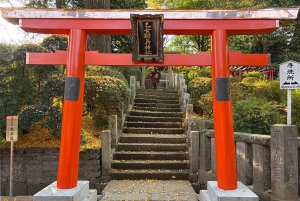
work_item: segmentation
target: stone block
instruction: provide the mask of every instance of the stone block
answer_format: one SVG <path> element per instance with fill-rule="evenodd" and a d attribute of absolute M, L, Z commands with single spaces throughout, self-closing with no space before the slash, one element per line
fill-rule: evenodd
<path fill-rule="evenodd" d="M 105 130 L 103 131 L 102 132 L 102 175 L 105 176 L 109 176 L 109 172 L 111 168 L 111 136 L 110 138 L 111 132 L 109 130 Z"/>
<path fill-rule="evenodd" d="M 252 148 L 251 144 L 243 143 L 245 142 L 236 142 L 236 154 L 237 172 L 238 180 L 242 182 L 243 184 L 248 185 L 252 185 L 253 183 L 253 165 Z"/>
<path fill-rule="evenodd" d="M 45 183 L 43 184 L 28 184 L 28 195 L 33 195 L 40 191 L 50 184 L 51 183 Z"/>
<path fill-rule="evenodd" d="M 298 145 L 297 138 L 298 132 L 296 126 L 292 126 L 282 125 L 277 124 L 272 126 L 271 127 L 271 185 L 272 189 L 271 200 L 274 201 L 286 200 L 293 201 L 298 201 Z"/>
<path fill-rule="evenodd" d="M 13 185 L 13 196 L 18 196 L 27 195 L 27 185 L 26 183 L 14 182 Z"/>
<path fill-rule="evenodd" d="M 81 201 L 85 199 L 89 194 L 89 182 L 87 181 L 79 181 L 78 180 L 76 188 L 66 189 L 61 189 L 57 188 L 57 186 L 56 182 L 54 182 L 40 191 L 34 195 L 34 201 L 48 201 L 52 200 L 59 201 Z"/>
<path fill-rule="evenodd" d="M 235 190 L 225 190 L 219 189 L 217 185 L 217 181 L 208 181 L 207 184 L 207 193 L 211 201 L 258 201 L 259 199 L 257 195 L 252 192 L 249 188 L 242 183 L 240 182 L 238 182 L 238 188 Z"/>
<path fill-rule="evenodd" d="M 60 150 L 60 148 L 44 148 L 44 153 L 52 153 L 50 154 L 54 153 L 52 154 L 57 153 L 58 154 Z"/>
<path fill-rule="evenodd" d="M 215 138 L 211 138 L 211 168 L 213 173 L 217 173 L 217 171 L 216 166 L 217 168 L 216 162 L 217 164 L 216 159 L 216 151 Z"/>
<path fill-rule="evenodd" d="M 271 182 L 270 155 L 270 151 L 268 146 L 256 145 L 258 144 L 254 144 L 252 145 L 253 155 L 253 185 L 256 190 L 259 190 L 263 192 L 270 189 L 271 187 Z"/>
<path fill-rule="evenodd" d="M 190 134 L 190 141 L 191 139 L 190 147 L 191 149 L 189 155 L 190 153 L 190 173 L 195 174 L 198 172 L 199 166 L 199 132 L 197 131 L 191 131 Z"/>
<path fill-rule="evenodd" d="M 29 153 L 36 153 L 34 154 L 39 153 L 44 153 L 44 149 L 42 148 L 25 148 L 25 152 L 26 154 Z"/>
<path fill-rule="evenodd" d="M 111 138 L 112 147 L 116 147 L 118 139 L 118 130 L 117 115 L 109 115 L 109 129 L 111 132 L 111 137 L 112 139 Z"/>
<path fill-rule="evenodd" d="M 199 159 L 200 164 L 199 166 L 200 170 L 204 171 L 208 171 L 211 170 L 211 159 L 210 161 L 211 155 L 211 138 L 206 137 L 206 133 L 204 132 L 199 132 L 200 136 L 200 142 Z"/>

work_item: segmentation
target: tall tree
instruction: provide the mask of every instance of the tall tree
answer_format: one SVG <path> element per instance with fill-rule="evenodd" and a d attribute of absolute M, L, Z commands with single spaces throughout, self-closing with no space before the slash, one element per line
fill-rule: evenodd
<path fill-rule="evenodd" d="M 90 50 L 97 50 L 102 53 L 110 53 L 111 51 L 111 36 L 109 35 L 89 35 L 88 38 L 88 44 L 87 49 Z M 86 0 L 85 3 L 85 8 L 89 9 L 93 8 L 94 9 L 110 9 L 110 0 Z"/>

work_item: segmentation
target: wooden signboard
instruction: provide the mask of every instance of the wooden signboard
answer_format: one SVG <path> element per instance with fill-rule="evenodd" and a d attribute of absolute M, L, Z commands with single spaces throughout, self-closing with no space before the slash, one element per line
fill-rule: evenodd
<path fill-rule="evenodd" d="M 132 61 L 135 62 L 141 62 L 139 61 L 145 62 L 149 61 L 154 62 L 164 62 L 163 49 L 163 27 L 164 17 L 162 14 L 156 15 L 152 15 L 144 14 L 146 15 L 131 14 L 132 34 L 133 48 Z"/>

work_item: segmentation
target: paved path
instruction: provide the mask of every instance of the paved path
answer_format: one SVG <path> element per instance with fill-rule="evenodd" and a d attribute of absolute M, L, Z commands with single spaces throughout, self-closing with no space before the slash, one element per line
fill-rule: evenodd
<path fill-rule="evenodd" d="M 198 201 L 198 196 L 191 185 L 189 181 L 183 180 L 111 180 L 107 185 L 98 198 L 98 200 L 102 201 L 133 200 L 149 200 L 164 201 L 168 200 L 177 201 L 177 200 L 184 201 Z M 33 201 L 33 196 L 20 196 L 14 197 L 10 199 L 6 196 L 1 196 L 1 201 Z"/>
<path fill-rule="evenodd" d="M 198 201 L 198 197 L 194 190 L 189 181 L 183 180 L 123 180 L 125 181 L 119 180 L 111 180 L 102 192 L 100 200 L 102 201 L 117 200 L 155 200 L 159 201 L 166 200 L 194 201 Z"/>

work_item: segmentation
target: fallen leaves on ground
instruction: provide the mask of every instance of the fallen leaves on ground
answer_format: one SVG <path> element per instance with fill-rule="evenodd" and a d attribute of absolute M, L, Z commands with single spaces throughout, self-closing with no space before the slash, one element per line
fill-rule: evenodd
<path fill-rule="evenodd" d="M 17 148 L 32 148 L 37 147 L 50 148 L 59 147 L 60 145 L 60 140 L 51 135 L 51 131 L 48 129 L 41 127 L 42 126 L 38 124 L 33 128 L 35 129 L 30 129 L 29 133 L 26 134 L 18 137 L 18 141 L 14 143 L 14 147 Z M 97 130 L 94 126 L 92 121 L 88 116 L 84 116 L 82 120 L 82 126 L 85 132 L 85 137 L 87 141 L 85 148 L 96 148 L 101 147 L 101 134 L 102 130 Z M 1 144 L 0 148 L 6 148 L 10 147 L 10 143 L 7 143 L 4 145 Z"/>

